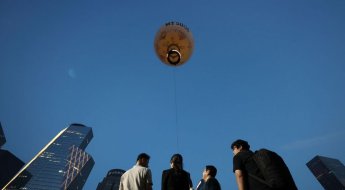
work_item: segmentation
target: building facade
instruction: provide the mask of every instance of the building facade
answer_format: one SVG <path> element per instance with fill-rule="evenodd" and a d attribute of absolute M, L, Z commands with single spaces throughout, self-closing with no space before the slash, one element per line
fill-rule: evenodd
<path fill-rule="evenodd" d="M 6 142 L 5 134 L 4 133 L 2 127 L 0 122 L 0 125 L 0 173 L 0 188 L 4 187 L 16 174 L 25 164 L 23 161 L 18 158 L 13 154 L 10 151 L 2 149 L 2 147 Z M 27 175 L 29 177 L 31 176 L 28 172 Z"/>
<path fill-rule="evenodd" d="M 106 176 L 101 183 L 98 184 L 97 189 L 98 190 L 118 190 L 119 188 L 120 181 L 121 177 L 125 172 L 125 170 L 119 169 L 113 169 L 109 171 Z"/>
<path fill-rule="evenodd" d="M 9 151 L 0 149 L 0 165 L 1 163 L 0 170 L 0 188 L 4 187 L 16 174 L 25 164 L 25 163 L 18 158 Z M 29 177 L 30 177 L 29 173 L 28 176 Z"/>
<path fill-rule="evenodd" d="M 25 189 L 48 190 L 72 189 L 75 190 L 82 189 L 91 170 L 94 164 L 93 158 L 88 154 L 84 150 L 91 140 L 93 136 L 92 129 L 80 124 L 71 124 L 69 127 L 64 129 L 43 148 L 30 162 L 26 164 L 16 176 L 8 183 L 4 189 Z M 26 175 L 28 173 L 32 174 L 30 178 Z"/>
<path fill-rule="evenodd" d="M 306 164 L 307 166 L 323 187 L 326 190 L 341 190 L 345 189 L 345 167 L 339 160 L 322 156 L 316 156 Z"/>

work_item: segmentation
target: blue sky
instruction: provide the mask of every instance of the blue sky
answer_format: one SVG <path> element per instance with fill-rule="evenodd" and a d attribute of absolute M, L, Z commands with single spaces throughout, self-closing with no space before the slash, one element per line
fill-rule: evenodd
<path fill-rule="evenodd" d="M 326 1 L 322 0 L 205 1 L 122 1 L 118 0 L 106 1 L 24 1 L 0 0 L 0 120 L 7 138 L 7 143 L 4 148 L 10 150 L 26 163 L 49 142 L 58 132 L 72 123 L 81 123 L 93 128 L 94 137 L 86 151 L 92 155 L 96 163 L 89 177 L 84 189 L 94 189 L 111 168 L 131 169 L 139 152 L 146 152 L 151 155 L 150 167 L 153 173 L 154 189 L 160 189 L 161 171 L 168 168 L 171 155 L 179 151 L 184 157 L 185 169 L 190 172 L 194 185 L 201 178 L 203 167 L 207 164 L 214 164 L 218 169 L 218 177 L 223 189 L 237 189 L 232 169 L 232 153 L 230 149 L 231 142 L 239 138 L 248 140 L 253 150 L 264 147 L 274 150 L 284 158 L 292 173 L 299 189 L 323 189 L 304 164 L 316 155 L 329 156 L 345 162 L 345 153 L 342 147 L 345 141 L 345 0 Z M 188 26 L 194 35 L 195 48 L 191 59 L 183 66 L 175 68 L 162 64 L 156 56 L 153 47 L 154 36 L 160 27 L 168 21 L 179 21 Z"/>

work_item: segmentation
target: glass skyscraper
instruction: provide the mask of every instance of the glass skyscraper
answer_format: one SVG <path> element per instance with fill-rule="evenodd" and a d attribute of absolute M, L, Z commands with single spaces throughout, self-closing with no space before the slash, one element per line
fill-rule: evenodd
<path fill-rule="evenodd" d="M 22 161 L 9 151 L 7 150 L 1 149 L 1 148 L 6 142 L 5 134 L 4 133 L 2 129 L 1 122 L 0 125 L 0 188 L 1 188 L 7 184 L 25 164 L 24 163 L 23 161 Z M 27 175 L 29 177 L 31 176 L 28 172 Z"/>
<path fill-rule="evenodd" d="M 106 177 L 104 178 L 102 182 L 98 184 L 97 189 L 98 190 L 118 190 L 119 188 L 120 181 L 121 177 L 125 172 L 124 170 L 120 169 L 113 169 L 108 172 Z"/>
<path fill-rule="evenodd" d="M 344 190 L 345 188 L 345 167 L 339 160 L 322 156 L 316 156 L 306 164 L 307 166 L 323 187 L 326 190 Z"/>
<path fill-rule="evenodd" d="M 0 149 L 0 165 L 1 163 L 0 170 L 0 188 L 1 188 L 7 184 L 24 165 L 24 162 L 19 159 L 9 151 Z"/>
<path fill-rule="evenodd" d="M 24 189 L 47 190 L 73 189 L 74 190 L 82 189 L 91 170 L 94 164 L 93 158 L 88 154 L 84 150 L 91 140 L 93 136 L 92 129 L 80 124 L 73 124 L 64 129 L 43 148 L 30 162 L 26 164 L 20 172 L 6 185 L 4 189 Z M 32 174 L 30 178 L 26 174 L 28 173 Z"/>

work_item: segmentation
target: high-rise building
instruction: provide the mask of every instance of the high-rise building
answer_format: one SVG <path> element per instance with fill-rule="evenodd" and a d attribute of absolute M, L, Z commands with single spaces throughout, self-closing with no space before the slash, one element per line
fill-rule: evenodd
<path fill-rule="evenodd" d="M 97 189 L 98 190 L 118 190 L 119 188 L 120 181 L 121 177 L 125 172 L 124 170 L 120 169 L 113 169 L 109 171 L 106 176 L 101 183 L 98 184 Z"/>
<path fill-rule="evenodd" d="M 15 175 L 25 164 L 24 162 L 19 159 L 9 151 L 0 149 L 0 165 L 1 163 L 0 170 L 0 188 L 1 188 L 7 184 Z"/>
<path fill-rule="evenodd" d="M 316 156 L 306 164 L 307 166 L 323 187 L 326 190 L 344 190 L 345 188 L 345 167 L 339 160 L 322 156 Z"/>
<path fill-rule="evenodd" d="M 87 178 L 89 175 L 94 164 L 94 161 L 92 157 L 84 151 L 86 147 L 89 143 L 93 136 L 92 129 L 80 124 L 73 124 L 64 129 L 43 148 L 31 161 L 24 166 L 10 182 L 6 185 L 4 189 L 25 189 L 48 190 L 72 189 L 77 190 L 81 189 L 85 183 Z M 28 181 L 27 171 L 32 175 Z"/>
<path fill-rule="evenodd" d="M 6 143 L 6 139 L 2 128 L 1 121 L 0 123 L 0 148 Z"/>
<path fill-rule="evenodd" d="M 0 149 L 0 188 L 1 188 L 7 184 L 15 175 L 15 174 L 26 164 L 22 161 L 9 151 L 7 150 Z M 0 122 L 0 148 L 6 143 L 6 139 Z M 28 172 L 27 175 L 29 177 L 31 176 Z"/>

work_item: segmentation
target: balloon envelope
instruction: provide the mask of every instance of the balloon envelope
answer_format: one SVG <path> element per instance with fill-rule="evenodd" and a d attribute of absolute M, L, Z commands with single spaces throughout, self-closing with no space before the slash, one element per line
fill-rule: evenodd
<path fill-rule="evenodd" d="M 184 64 L 191 56 L 193 51 L 194 45 L 193 37 L 191 31 L 186 26 L 181 23 L 177 22 L 168 22 L 160 28 L 155 37 L 154 45 L 156 53 L 159 59 L 164 63 L 168 65 L 174 66 L 178 66 Z"/>

